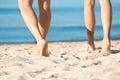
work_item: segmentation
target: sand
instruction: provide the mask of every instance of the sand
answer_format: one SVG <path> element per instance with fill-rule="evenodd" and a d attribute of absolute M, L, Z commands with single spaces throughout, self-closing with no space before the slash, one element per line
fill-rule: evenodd
<path fill-rule="evenodd" d="M 98 50 L 92 53 L 89 53 L 86 51 L 87 47 L 87 43 L 86 41 L 72 42 L 53 42 L 49 43 L 49 45 L 50 57 L 46 58 L 46 57 L 39 56 L 33 53 L 32 48 L 36 45 L 34 44 L 0 44 L 0 80 L 120 80 L 120 40 L 113 40 L 112 43 L 111 49 L 112 54 L 108 56 L 101 56 L 100 53 L 102 41 L 95 41 L 96 46 L 98 49 Z"/>

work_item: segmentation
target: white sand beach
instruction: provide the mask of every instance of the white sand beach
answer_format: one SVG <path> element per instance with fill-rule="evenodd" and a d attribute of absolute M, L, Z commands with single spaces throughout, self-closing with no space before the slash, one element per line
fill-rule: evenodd
<path fill-rule="evenodd" d="M 50 57 L 42 57 L 34 54 L 32 50 L 32 48 L 36 45 L 34 44 L 0 44 L 0 80 L 120 80 L 120 40 L 113 40 L 112 43 L 111 50 L 112 54 L 108 56 L 101 56 L 100 53 L 102 41 L 95 41 L 96 47 L 99 49 L 93 53 L 89 53 L 85 50 L 87 50 L 87 43 L 86 41 L 72 42 L 53 42 L 49 43 L 49 45 Z"/>

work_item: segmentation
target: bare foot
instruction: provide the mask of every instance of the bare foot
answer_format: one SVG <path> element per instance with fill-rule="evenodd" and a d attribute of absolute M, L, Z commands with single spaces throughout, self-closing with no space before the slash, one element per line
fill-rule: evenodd
<path fill-rule="evenodd" d="M 110 45 L 110 40 L 103 40 L 102 50 L 101 53 L 105 56 L 110 55 L 111 51 L 110 53 L 110 47 L 111 43 Z"/>
<path fill-rule="evenodd" d="M 38 43 L 39 52 L 41 56 L 49 57 L 48 48 L 48 44 L 45 40 L 41 40 L 39 44 Z"/>
<path fill-rule="evenodd" d="M 93 43 L 93 45 L 88 44 L 87 52 L 88 51 L 90 53 L 95 51 L 95 47 Z"/>

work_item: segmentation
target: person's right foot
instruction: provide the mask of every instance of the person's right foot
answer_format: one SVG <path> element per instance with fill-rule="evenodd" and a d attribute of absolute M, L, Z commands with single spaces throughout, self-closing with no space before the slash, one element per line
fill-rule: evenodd
<path fill-rule="evenodd" d="M 101 54 L 103 54 L 105 56 L 110 55 L 111 51 L 110 50 L 111 43 L 110 45 L 110 40 L 103 40 L 103 42 Z"/>

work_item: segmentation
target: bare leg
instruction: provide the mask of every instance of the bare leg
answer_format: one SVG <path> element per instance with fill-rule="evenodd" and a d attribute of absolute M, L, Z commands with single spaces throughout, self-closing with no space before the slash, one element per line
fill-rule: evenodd
<path fill-rule="evenodd" d="M 46 51 L 44 53 L 44 55 L 48 55 L 48 44 L 46 40 L 46 36 L 48 32 L 50 25 L 51 19 L 51 15 L 50 4 L 50 0 L 38 0 L 39 10 L 40 11 L 39 18 L 39 27 L 42 37 L 43 38 L 45 42 L 44 46 L 45 48 L 43 49 L 46 49 L 42 51 Z"/>
<path fill-rule="evenodd" d="M 33 0 L 19 0 L 18 4 L 19 2 L 19 7 L 21 11 L 21 13 L 25 22 L 29 29 L 31 31 L 37 42 L 37 44 L 39 44 L 45 41 L 42 39 L 42 36 L 39 30 L 38 21 L 37 17 L 36 17 L 35 13 L 32 8 L 32 6 Z M 41 47 L 44 48 L 41 46 L 37 48 L 40 50 L 41 50 Z"/>
<path fill-rule="evenodd" d="M 112 19 L 112 12 L 110 0 L 100 0 L 101 9 L 101 13 L 103 28 L 104 33 L 103 44 L 101 53 L 103 53 L 105 55 L 109 55 L 110 53 L 110 44 L 111 46 L 110 39 L 110 35 L 111 25 L 112 21 L 111 23 Z"/>
<path fill-rule="evenodd" d="M 50 4 L 50 0 L 38 0 L 39 7 L 40 11 L 39 18 L 39 24 L 40 22 L 39 26 L 43 39 L 46 39 L 46 36 L 48 32 L 49 26 L 50 28 L 51 16 Z"/>
<path fill-rule="evenodd" d="M 95 0 L 84 0 L 84 13 L 85 23 L 87 31 L 88 41 L 88 51 L 94 51 L 95 50 L 94 39 L 94 35 L 95 21 L 95 17 L 94 10 Z"/>

